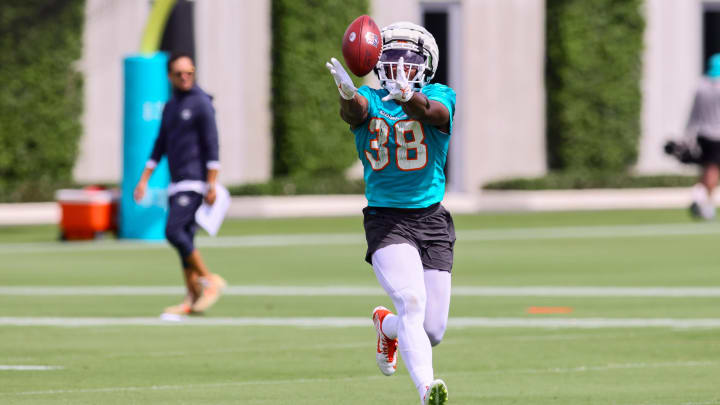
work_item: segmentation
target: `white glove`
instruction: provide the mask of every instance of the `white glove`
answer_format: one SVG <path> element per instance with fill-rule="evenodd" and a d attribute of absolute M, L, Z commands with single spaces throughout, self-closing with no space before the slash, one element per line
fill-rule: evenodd
<path fill-rule="evenodd" d="M 396 71 L 396 80 L 390 82 L 387 87 L 389 94 L 382 99 L 383 102 L 394 99 L 404 103 L 409 101 L 412 97 L 414 93 L 412 86 L 409 83 L 404 70 L 404 59 L 402 56 L 398 61 Z"/>
<path fill-rule="evenodd" d="M 335 58 L 331 58 L 331 62 L 327 62 L 326 65 L 334 79 L 341 97 L 346 100 L 350 100 L 354 98 L 355 94 L 357 93 L 357 89 L 354 85 L 351 79 L 339 61 Z"/>

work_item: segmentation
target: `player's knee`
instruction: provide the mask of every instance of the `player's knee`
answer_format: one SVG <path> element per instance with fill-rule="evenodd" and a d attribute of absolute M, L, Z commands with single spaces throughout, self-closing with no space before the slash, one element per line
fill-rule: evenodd
<path fill-rule="evenodd" d="M 436 346 L 442 342 L 446 329 L 446 325 L 444 324 L 429 325 L 425 324 L 425 330 L 428 337 L 432 346 Z"/>
<path fill-rule="evenodd" d="M 424 317 L 425 311 L 426 299 L 424 295 L 411 290 L 405 290 L 398 292 L 403 304 L 404 311 L 408 316 L 415 317 L 419 316 Z"/>

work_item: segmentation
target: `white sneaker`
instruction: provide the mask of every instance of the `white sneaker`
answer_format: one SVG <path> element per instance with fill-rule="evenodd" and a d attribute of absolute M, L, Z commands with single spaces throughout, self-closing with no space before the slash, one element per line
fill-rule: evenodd
<path fill-rule="evenodd" d="M 692 203 L 690 207 L 691 215 L 696 218 L 706 220 L 712 220 L 715 216 L 715 208 L 712 199 L 711 199 L 705 186 L 700 183 L 696 183 L 691 190 L 692 198 Z"/>
<path fill-rule="evenodd" d="M 200 313 L 205 311 L 215 304 L 221 296 L 222 291 L 227 285 L 226 281 L 220 276 L 213 273 L 207 279 L 201 278 L 200 281 L 202 289 L 200 297 L 192 304 L 191 310 L 194 312 Z"/>
<path fill-rule="evenodd" d="M 382 331 L 382 321 L 391 311 L 384 307 L 379 306 L 374 309 L 372 318 L 376 331 L 377 337 L 376 358 L 377 364 L 380 370 L 384 375 L 389 376 L 395 373 L 397 366 L 397 352 L 398 340 L 388 338 Z"/>
<path fill-rule="evenodd" d="M 448 392 L 447 387 L 444 381 L 440 379 L 436 379 L 431 382 L 426 388 L 425 393 L 423 397 L 423 405 L 445 405 L 448 401 Z"/>
<path fill-rule="evenodd" d="M 715 207 L 711 205 L 707 204 L 702 204 L 697 202 L 693 202 L 689 208 L 691 215 L 695 218 L 705 220 L 713 220 L 715 217 Z"/>

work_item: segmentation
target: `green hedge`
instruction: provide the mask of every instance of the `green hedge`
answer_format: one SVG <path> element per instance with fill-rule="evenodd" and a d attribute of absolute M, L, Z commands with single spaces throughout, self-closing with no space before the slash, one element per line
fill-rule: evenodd
<path fill-rule="evenodd" d="M 555 172 L 539 178 L 520 178 L 503 180 L 485 184 L 482 188 L 492 190 L 519 190 L 582 189 L 629 188 L 664 187 L 690 187 L 698 181 L 696 176 L 672 175 L 640 176 L 633 176 L 622 173 L 593 172 L 582 173 L 574 172 L 569 173 Z"/>
<path fill-rule="evenodd" d="M 296 195 L 315 195 L 338 194 L 364 194 L 364 181 L 361 179 L 347 179 L 343 176 L 331 175 L 325 176 L 315 176 L 311 177 L 301 176 L 287 177 L 289 176 L 278 177 L 268 182 L 264 183 L 244 184 L 245 185 L 227 187 L 231 194 L 239 196 L 260 195 L 273 195 L 277 196 Z"/>
<path fill-rule="evenodd" d="M 55 188 L 70 183 L 72 170 L 77 154 L 81 132 L 82 94 L 82 79 L 74 64 L 81 58 L 81 37 L 84 18 L 84 0 L 3 0 L 0 15 L 0 201 L 51 200 Z"/>
<path fill-rule="evenodd" d="M 272 7 L 272 97 L 274 148 L 274 176 L 308 176 L 314 174 L 340 174 L 354 162 L 356 155 L 352 133 L 339 116 L 338 96 L 334 82 L 325 65 L 333 56 L 342 61 L 341 45 L 343 35 L 349 23 L 359 16 L 368 12 L 368 0 L 272 0 Z M 360 80 L 355 78 L 356 85 L 360 85 Z"/>
<path fill-rule="evenodd" d="M 546 28 L 547 60 L 546 73 L 548 120 L 548 141 L 549 163 L 551 169 L 570 171 L 607 171 L 622 172 L 635 163 L 640 133 L 641 85 L 641 60 L 643 45 L 644 18 L 642 14 L 643 0 L 553 0 L 547 2 Z"/>

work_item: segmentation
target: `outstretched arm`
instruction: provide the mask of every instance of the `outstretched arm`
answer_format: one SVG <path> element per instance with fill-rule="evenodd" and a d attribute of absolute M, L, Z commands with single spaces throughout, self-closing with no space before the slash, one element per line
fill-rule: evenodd
<path fill-rule="evenodd" d="M 449 112 L 446 106 L 437 101 L 429 100 L 426 95 L 416 91 L 408 102 L 401 104 L 402 108 L 408 116 L 424 123 L 435 126 L 444 132 L 449 132 L 449 123 L 450 119 Z"/>
<path fill-rule="evenodd" d="M 343 120 L 354 127 L 360 125 L 367 119 L 368 111 L 368 103 L 366 98 L 358 94 L 356 94 L 351 100 L 340 99 L 340 115 Z"/>
<path fill-rule="evenodd" d="M 340 62 L 336 58 L 331 58 L 331 62 L 325 63 L 334 79 L 340 95 L 340 115 L 343 120 L 352 126 L 358 126 L 367 119 L 368 111 L 368 104 L 367 99 L 359 94 L 352 81 Z"/>

